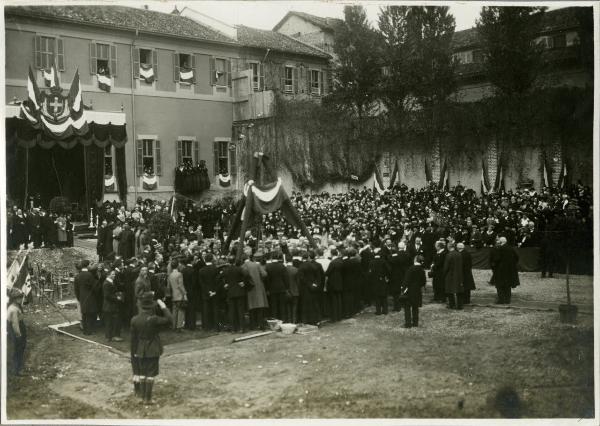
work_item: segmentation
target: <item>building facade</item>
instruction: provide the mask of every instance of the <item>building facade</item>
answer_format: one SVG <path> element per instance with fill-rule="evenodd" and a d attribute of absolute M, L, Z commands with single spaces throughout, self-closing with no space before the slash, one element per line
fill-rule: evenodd
<path fill-rule="evenodd" d="M 83 103 L 95 111 L 124 112 L 128 139 L 125 148 L 125 162 L 128 205 L 138 198 L 169 199 L 175 192 L 175 169 L 185 164 L 205 163 L 212 189 L 221 190 L 218 180 L 219 174 L 236 179 L 237 165 L 235 142 L 231 140 L 236 107 L 243 99 L 236 98 L 233 87 L 236 75 L 245 70 L 251 87 L 250 94 L 275 90 L 291 95 L 298 93 L 304 80 L 316 91 L 323 91 L 322 75 L 310 71 L 326 69 L 328 55 L 283 35 L 246 28 L 242 37 L 234 37 L 184 16 L 118 6 L 29 6 L 5 8 L 6 72 L 5 99 L 17 101 L 27 99 L 28 67 L 32 68 L 39 88 L 46 85 L 45 75 L 55 66 L 64 92 L 78 69 L 80 79 Z M 107 178 L 115 171 L 114 147 L 106 147 L 104 173 Z M 315 82 L 303 78 L 296 64 L 306 64 L 307 75 L 315 75 Z M 111 191 L 105 191 L 104 200 L 117 199 L 119 191 L 113 186 Z M 273 60 L 278 59 L 276 75 Z"/>

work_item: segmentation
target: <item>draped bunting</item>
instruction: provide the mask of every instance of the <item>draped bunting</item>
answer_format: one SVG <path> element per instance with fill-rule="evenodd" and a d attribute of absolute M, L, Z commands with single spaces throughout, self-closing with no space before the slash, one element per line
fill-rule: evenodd
<path fill-rule="evenodd" d="M 139 73 L 140 77 L 148 84 L 152 84 L 153 83 L 155 78 L 153 66 L 149 64 L 140 64 L 140 68 Z"/>
<path fill-rule="evenodd" d="M 115 191 L 115 186 L 116 180 L 114 175 L 113 175 L 108 178 L 105 177 L 104 182 L 104 188 L 105 192 L 110 192 Z"/>
<path fill-rule="evenodd" d="M 482 193 L 484 194 L 488 194 L 491 189 L 491 188 L 488 176 L 488 170 L 486 166 L 486 164 L 484 160 L 482 160 L 482 172 L 481 181 Z"/>
<path fill-rule="evenodd" d="M 385 192 L 383 181 L 383 180 L 379 171 L 377 167 L 375 167 L 375 169 L 373 173 L 374 189 L 376 191 L 381 195 Z"/>
<path fill-rule="evenodd" d="M 229 175 L 224 176 L 223 174 L 219 174 L 218 177 L 219 185 L 222 187 L 229 187 L 231 184 L 231 176 Z"/>
<path fill-rule="evenodd" d="M 119 196 L 123 203 L 125 202 L 127 193 L 126 163 L 125 154 L 125 147 L 116 147 L 115 150 L 115 158 L 117 185 L 119 193 Z"/>
<path fill-rule="evenodd" d="M 398 178 L 399 174 L 399 170 L 398 159 L 395 159 L 394 163 L 394 167 L 391 178 L 390 177 L 389 189 L 393 188 L 396 183 L 397 179 L 399 184 L 400 183 Z"/>
<path fill-rule="evenodd" d="M 449 185 L 448 170 L 447 164 L 447 160 L 445 160 L 443 164 L 443 166 L 440 172 L 440 174 L 438 186 L 439 189 L 447 189 Z"/>
<path fill-rule="evenodd" d="M 145 173 L 142 177 L 143 189 L 146 190 L 155 190 L 157 187 L 158 181 L 156 175 L 151 176 Z"/>
<path fill-rule="evenodd" d="M 110 92 L 111 90 L 112 82 L 111 78 L 110 73 L 107 69 L 103 72 L 98 72 L 97 76 L 98 84 L 99 89 L 104 91 L 106 92 Z"/>
<path fill-rule="evenodd" d="M 181 69 L 180 72 L 180 82 L 185 83 L 192 84 L 194 81 L 194 71 L 191 69 Z"/>
<path fill-rule="evenodd" d="M 90 145 L 88 146 L 84 146 L 84 153 L 86 189 L 85 195 L 88 209 L 101 204 L 104 192 L 104 149 L 94 145 Z"/>

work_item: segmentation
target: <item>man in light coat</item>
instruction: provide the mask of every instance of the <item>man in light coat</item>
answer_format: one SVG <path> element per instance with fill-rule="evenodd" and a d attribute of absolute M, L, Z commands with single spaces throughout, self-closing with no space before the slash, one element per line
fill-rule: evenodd
<path fill-rule="evenodd" d="M 265 309 L 269 306 L 266 293 L 264 281 L 267 276 L 265 269 L 260 263 L 254 261 L 253 256 L 248 257 L 242 266 L 242 270 L 247 281 L 250 285 L 247 295 L 248 299 L 248 306 L 250 317 L 250 327 L 254 329 L 258 328 L 265 330 Z M 260 257 L 262 253 L 257 252 Z"/>
<path fill-rule="evenodd" d="M 179 262 L 175 260 L 171 262 L 172 271 L 168 277 L 168 293 L 171 294 L 173 310 L 173 329 L 179 333 L 182 329 L 184 324 L 185 314 L 185 304 L 187 301 L 187 293 L 184 284 L 183 276 L 179 269 Z"/>

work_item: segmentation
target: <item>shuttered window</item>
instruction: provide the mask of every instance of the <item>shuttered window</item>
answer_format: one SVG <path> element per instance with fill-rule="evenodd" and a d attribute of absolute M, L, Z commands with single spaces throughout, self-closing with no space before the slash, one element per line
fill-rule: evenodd
<path fill-rule="evenodd" d="M 145 139 L 138 139 L 136 148 L 137 154 L 137 172 L 138 176 L 142 176 L 144 173 L 151 174 L 162 175 L 160 145 L 160 141 L 155 139 Z"/>
<path fill-rule="evenodd" d="M 229 141 L 213 141 L 214 165 L 214 174 L 225 174 L 230 172 L 229 163 Z"/>
<path fill-rule="evenodd" d="M 211 57 L 209 63 L 210 61 L 210 81 L 211 85 L 222 86 L 227 86 L 231 87 L 231 60 L 224 58 L 219 58 Z"/>
<path fill-rule="evenodd" d="M 310 69 L 310 94 L 313 95 L 317 95 L 317 96 L 322 94 L 323 76 L 321 70 Z"/>
<path fill-rule="evenodd" d="M 158 80 L 158 55 L 156 49 L 142 48 L 137 48 L 137 47 L 133 49 L 133 70 L 134 78 L 140 78 L 140 67 L 143 66 L 147 68 L 152 66 L 153 72 L 153 77 L 155 81 Z"/>
<path fill-rule="evenodd" d="M 297 71 L 295 67 L 289 66 L 285 66 L 283 70 L 282 83 L 281 85 L 283 92 L 290 93 L 294 92 L 294 87 L 297 91 L 297 80 L 295 85 L 294 82 L 294 75 L 296 75 L 296 81 L 297 79 Z"/>
<path fill-rule="evenodd" d="M 36 69 L 50 69 L 54 63 L 59 71 L 64 71 L 65 67 L 64 48 L 64 44 L 62 39 L 57 37 L 51 37 L 36 35 L 34 38 L 34 61 Z"/>
<path fill-rule="evenodd" d="M 187 53 L 173 52 L 173 64 L 174 82 L 180 82 L 182 78 L 180 73 L 186 73 L 191 71 L 193 74 L 193 78 L 191 82 L 185 82 L 191 84 L 195 83 L 196 79 L 196 74 L 195 55 Z"/>
<path fill-rule="evenodd" d="M 90 74 L 105 74 L 107 70 L 110 76 L 116 76 L 117 70 L 117 63 L 116 46 L 108 43 L 90 42 Z"/>
<path fill-rule="evenodd" d="M 186 164 L 191 165 L 199 163 L 199 144 L 195 137 L 187 137 L 183 136 L 178 138 L 176 146 L 177 146 L 177 164 L 182 165 Z"/>

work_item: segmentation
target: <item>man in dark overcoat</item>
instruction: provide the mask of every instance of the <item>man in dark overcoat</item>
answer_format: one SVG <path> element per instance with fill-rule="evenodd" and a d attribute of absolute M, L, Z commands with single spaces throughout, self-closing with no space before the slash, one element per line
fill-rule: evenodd
<path fill-rule="evenodd" d="M 122 228 L 122 231 L 119 238 L 119 244 L 118 248 L 119 250 L 119 254 L 125 259 L 129 259 L 135 255 L 135 236 L 134 232 L 130 228 L 129 224 L 125 223 Z"/>
<path fill-rule="evenodd" d="M 285 318 L 285 296 L 290 286 L 289 277 L 285 266 L 282 261 L 283 257 L 281 252 L 277 251 L 272 254 L 272 261 L 267 263 L 265 267 L 267 274 L 265 282 L 267 292 L 268 292 L 270 312 L 271 317 L 282 320 Z"/>
<path fill-rule="evenodd" d="M 310 254 L 305 251 L 302 256 L 303 261 L 298 268 L 298 282 L 300 295 L 301 321 L 305 323 L 315 325 L 321 321 L 321 313 L 319 303 L 323 286 L 322 276 L 324 275 L 322 267 L 314 261 L 316 255 L 311 250 Z"/>
<path fill-rule="evenodd" d="M 200 292 L 200 296 L 202 305 L 202 328 L 207 331 L 212 330 L 219 330 L 218 315 L 218 309 L 217 288 L 219 271 L 214 263 L 214 258 L 211 253 L 207 253 L 204 258 L 205 265 L 198 272 L 198 280 Z M 184 282 L 185 284 L 185 275 Z"/>
<path fill-rule="evenodd" d="M 326 272 L 327 285 L 327 289 L 330 300 L 330 305 L 331 309 L 330 314 L 330 318 L 332 322 L 336 322 L 342 319 L 343 311 L 342 297 L 343 285 L 343 261 L 341 258 L 337 249 L 332 249 L 331 252 L 332 259 Z"/>
<path fill-rule="evenodd" d="M 471 291 L 476 288 L 472 271 L 472 257 L 470 253 L 465 249 L 465 245 L 462 243 L 458 243 L 457 246 L 458 251 L 461 255 L 462 259 L 463 275 L 463 285 L 462 304 L 471 304 Z"/>
<path fill-rule="evenodd" d="M 232 255 L 228 257 L 229 264 L 221 270 L 220 280 L 226 292 L 227 297 L 229 320 L 232 332 L 244 332 L 246 328 L 244 314 L 246 309 L 247 287 L 244 274 L 241 267 L 241 262 L 236 263 L 235 256 Z"/>
<path fill-rule="evenodd" d="M 498 246 L 491 254 L 491 258 L 490 262 L 494 268 L 494 284 L 497 289 L 498 300 L 495 302 L 498 304 L 510 304 L 511 298 L 511 292 L 512 288 L 516 288 L 520 284 L 518 274 L 518 255 L 512 247 L 508 246 L 506 238 L 500 237 L 498 242 Z"/>
<path fill-rule="evenodd" d="M 463 271 L 462 258 L 461 254 L 456 251 L 454 242 L 450 241 L 447 245 L 448 252 L 445 258 L 444 265 L 444 279 L 445 291 L 448 302 L 448 308 L 453 309 L 462 309 L 463 277 Z"/>
<path fill-rule="evenodd" d="M 200 295 L 199 284 L 199 275 L 193 266 L 191 257 L 187 257 L 181 271 L 183 278 L 183 282 L 186 292 L 188 298 L 188 302 L 185 308 L 184 328 L 188 330 L 196 330 L 196 313 L 199 302 Z"/>
<path fill-rule="evenodd" d="M 343 264 L 343 287 L 342 292 L 343 314 L 344 318 L 350 318 L 357 312 L 359 295 L 358 293 L 362 279 L 363 272 L 359 258 L 355 249 L 350 247 L 342 258 Z"/>
<path fill-rule="evenodd" d="M 376 312 L 375 315 L 388 314 L 388 303 L 387 299 L 389 291 L 388 291 L 390 272 L 390 267 L 381 254 L 381 249 L 377 246 L 374 250 L 374 255 L 369 265 L 368 273 L 375 301 Z"/>
<path fill-rule="evenodd" d="M 405 328 L 416 327 L 418 326 L 419 313 L 419 308 L 422 304 L 422 292 L 426 282 L 425 272 L 422 266 L 423 256 L 417 255 L 414 260 L 414 264 L 407 269 L 404 279 L 405 290 L 403 290 L 403 296 L 405 303 Z"/>
<path fill-rule="evenodd" d="M 102 286 L 103 290 L 103 304 L 102 306 L 103 318 L 105 329 L 105 334 L 107 341 L 124 341 L 120 336 L 121 327 L 120 306 L 123 302 L 123 296 L 122 292 L 119 292 L 115 282 L 116 272 L 112 269 L 106 277 Z"/>
<path fill-rule="evenodd" d="M 96 290 L 97 280 L 88 269 L 90 261 L 85 259 L 81 261 L 82 270 L 77 275 L 74 280 L 74 291 L 77 299 L 80 305 L 83 333 L 90 336 L 93 332 L 98 313 L 96 299 Z"/>
<path fill-rule="evenodd" d="M 404 242 L 400 242 L 398 245 L 398 250 L 393 250 L 389 260 L 391 270 L 390 285 L 390 293 L 393 298 L 393 311 L 399 311 L 401 310 L 400 296 L 403 290 L 403 281 L 407 270 L 412 264 Z"/>
<path fill-rule="evenodd" d="M 435 243 L 436 251 L 433 260 L 430 273 L 432 277 L 432 283 L 434 295 L 433 302 L 444 303 L 446 299 L 444 287 L 444 265 L 447 252 L 444 241 L 438 241 Z"/>

